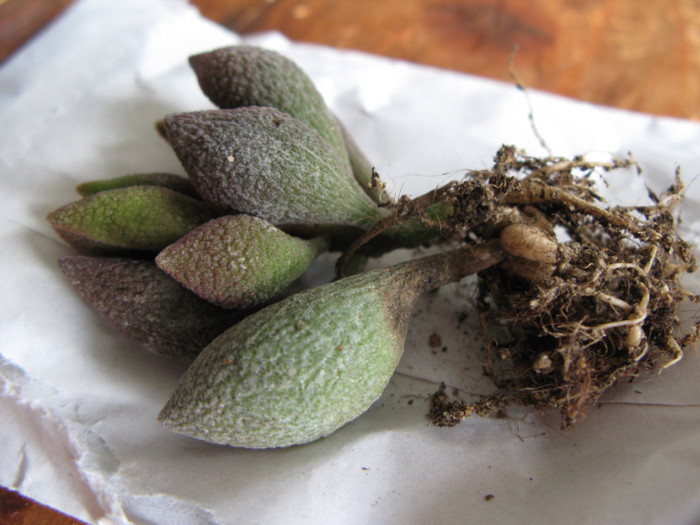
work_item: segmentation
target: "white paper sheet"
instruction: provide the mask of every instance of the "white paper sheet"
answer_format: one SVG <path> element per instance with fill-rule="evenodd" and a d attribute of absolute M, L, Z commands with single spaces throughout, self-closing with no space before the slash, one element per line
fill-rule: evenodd
<path fill-rule="evenodd" d="M 692 524 L 700 522 L 700 360 L 695 352 L 656 379 L 618 387 L 605 399 L 621 403 L 604 405 L 571 431 L 559 431 L 556 415 L 513 409 L 507 419 L 470 419 L 454 429 L 434 428 L 426 422 L 427 398 L 437 386 L 410 376 L 446 382 L 478 395 L 493 390 L 481 374 L 479 334 L 470 323 L 457 326 L 455 311 L 464 309 L 466 291 L 453 285 L 427 298 L 417 313 L 399 370 L 382 399 L 366 414 L 329 437 L 309 445 L 281 450 L 251 451 L 210 445 L 167 432 L 154 421 L 184 367 L 140 350 L 114 333 L 78 296 L 58 271 L 55 259 L 70 252 L 44 220 L 47 212 L 77 198 L 73 186 L 87 180 L 148 171 L 183 172 L 172 152 L 153 130 L 153 122 L 168 113 L 212 107 L 200 92 L 185 59 L 191 54 L 242 40 L 203 19 L 186 2 L 170 0 L 82 0 L 0 68 L 0 277 L 0 483 L 91 523 L 186 524 L 382 524 L 481 523 Z M 526 97 L 515 86 L 356 53 L 293 43 L 274 33 L 245 40 L 282 51 L 307 71 L 394 191 L 416 195 L 472 168 L 487 167 L 500 144 L 514 144 L 533 154 L 545 154 L 531 128 Z M 614 199 L 636 202 L 644 196 L 644 182 L 659 191 L 670 184 L 675 166 L 680 165 L 689 184 L 683 232 L 692 243 L 699 240 L 700 124 L 615 111 L 540 93 L 529 93 L 538 128 L 555 154 L 624 154 L 630 150 L 645 169 L 645 179 L 610 184 Z M 427 340 L 436 326 L 448 351 L 432 353 Z M 315 270 L 328 274 L 331 257 L 320 259 Z"/>

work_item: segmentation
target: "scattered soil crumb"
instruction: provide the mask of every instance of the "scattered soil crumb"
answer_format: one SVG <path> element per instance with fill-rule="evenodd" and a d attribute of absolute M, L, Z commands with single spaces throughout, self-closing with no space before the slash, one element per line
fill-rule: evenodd
<path fill-rule="evenodd" d="M 442 384 L 439 390 L 431 396 L 429 417 L 434 425 L 444 427 L 451 427 L 458 424 L 471 414 L 476 414 L 482 416 L 486 416 L 492 414 L 497 414 L 501 408 L 505 406 L 505 400 L 502 394 L 498 392 L 475 403 L 469 403 L 459 400 L 450 400 L 446 392 L 446 385 Z"/>

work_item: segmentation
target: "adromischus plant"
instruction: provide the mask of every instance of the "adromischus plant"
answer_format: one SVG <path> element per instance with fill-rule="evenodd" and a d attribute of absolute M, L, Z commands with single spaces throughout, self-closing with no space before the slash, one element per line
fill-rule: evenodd
<path fill-rule="evenodd" d="M 254 448 L 289 446 L 321 438 L 361 414 L 381 394 L 401 355 L 407 320 L 417 297 L 427 290 L 479 270 L 480 307 L 491 377 L 514 398 L 533 405 L 561 407 L 565 426 L 575 422 L 615 380 L 676 363 L 700 332 L 676 333 L 675 305 L 690 295 L 678 282 L 681 275 L 696 268 L 690 248 L 679 236 L 673 210 L 684 189 L 679 177 L 663 197 L 650 192 L 651 205 L 629 209 L 607 206 L 581 172 L 631 167 L 632 162 L 589 163 L 584 159 L 532 158 L 507 145 L 498 150 L 492 169 L 470 172 L 465 181 L 454 181 L 415 199 L 404 198 L 384 206 L 381 183 L 357 182 L 369 166 L 300 69 L 272 52 L 241 45 L 191 58 L 201 85 L 216 104 L 233 108 L 168 115 L 158 126 L 190 177 L 186 184 L 177 176 L 144 174 L 79 186 L 83 199 L 48 215 L 53 228 L 80 252 L 138 256 L 144 260 L 81 258 L 62 259 L 60 266 L 81 294 L 111 323 L 142 344 L 165 354 L 199 355 L 160 414 L 160 421 L 173 430 L 207 441 Z M 324 249 L 345 250 L 338 262 L 339 273 L 368 254 L 431 241 L 443 234 L 466 245 L 461 249 L 335 281 L 276 302 L 226 329 L 242 308 L 268 303 Z M 450 401 L 442 392 L 432 399 L 435 424 L 453 425 L 474 411 L 476 406 Z M 509 350 L 496 358 L 492 355 L 505 331 Z M 566 231 L 571 240 L 559 243 L 555 229 Z M 201 322 L 202 331 L 190 329 Z"/>

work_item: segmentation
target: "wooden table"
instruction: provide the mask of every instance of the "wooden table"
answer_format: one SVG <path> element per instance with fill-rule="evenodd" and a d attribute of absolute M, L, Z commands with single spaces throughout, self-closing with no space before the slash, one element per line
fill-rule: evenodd
<path fill-rule="evenodd" d="M 656 114 L 700 119 L 700 2 L 694 0 L 490 0 L 193 0 L 204 15 L 242 34 L 268 30 L 279 30 L 293 40 L 321 43 L 342 48 L 351 48 L 509 81 L 508 59 L 517 45 L 514 65 L 519 77 L 527 86 L 601 104 Z M 0 0 L 0 60 L 11 52 L 73 0 Z"/>
<path fill-rule="evenodd" d="M 661 115 L 700 119 L 700 1 L 694 0 L 484 0 L 192 0 L 205 16 L 243 34 L 277 29 L 293 40 L 320 43 L 341 48 L 355 49 L 503 80 L 511 80 L 508 65 L 510 56 L 519 79 L 527 86 L 605 105 Z M 4 60 L 74 0 L 0 0 L 0 61 Z M 75 521 L 0 487 L 0 525 L 38 523 L 64 525 Z"/>

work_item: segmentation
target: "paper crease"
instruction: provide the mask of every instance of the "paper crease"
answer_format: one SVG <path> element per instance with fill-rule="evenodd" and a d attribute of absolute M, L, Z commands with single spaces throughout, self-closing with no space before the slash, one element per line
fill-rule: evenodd
<path fill-rule="evenodd" d="M 12 406 L 12 412 L 6 415 L 18 422 L 24 430 L 23 436 L 26 441 L 22 444 L 18 467 L 12 486 L 16 490 L 22 491 L 28 472 L 36 462 L 49 463 L 58 483 L 66 484 L 81 503 L 90 521 L 97 522 L 112 515 L 113 498 L 102 482 L 92 478 L 81 466 L 81 460 L 85 455 L 85 445 L 77 442 L 70 436 L 70 432 L 64 422 L 66 415 L 58 416 L 40 402 L 37 397 L 57 398 L 58 394 L 28 379 L 22 370 L 4 360 L 0 357 L 0 406 Z M 31 392 L 24 386 L 31 382 Z"/>

